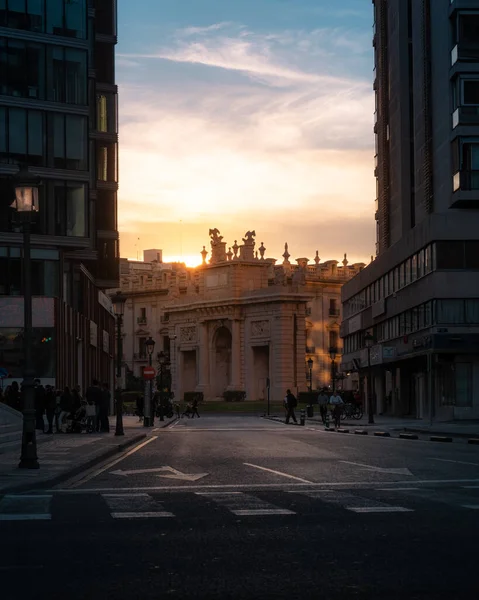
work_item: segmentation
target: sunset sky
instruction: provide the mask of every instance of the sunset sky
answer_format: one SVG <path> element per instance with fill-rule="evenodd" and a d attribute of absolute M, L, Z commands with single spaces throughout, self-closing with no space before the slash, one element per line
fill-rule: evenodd
<path fill-rule="evenodd" d="M 199 262 L 203 244 L 209 249 L 208 228 L 218 228 L 230 246 L 253 228 L 267 249 L 266 256 L 279 258 L 287 241 L 292 259 L 304 256 L 313 259 L 317 249 L 322 260 L 341 259 L 346 251 L 351 262 L 368 260 L 375 247 L 373 155 L 372 28 L 372 5 L 364 0 L 144 0 L 132 1 L 119 2 L 119 43 L 117 47 L 117 78 L 120 94 L 120 206 L 121 256 L 134 258 L 146 248 L 162 248 L 165 260 L 183 257 L 188 263 Z"/>

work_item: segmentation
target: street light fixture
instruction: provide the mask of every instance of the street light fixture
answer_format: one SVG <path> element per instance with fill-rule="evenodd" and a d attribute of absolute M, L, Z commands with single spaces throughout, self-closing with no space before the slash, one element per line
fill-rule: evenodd
<path fill-rule="evenodd" d="M 371 349 L 375 342 L 374 336 L 368 331 L 365 334 L 364 338 L 367 349 L 368 355 L 368 370 L 367 383 L 368 405 L 368 424 L 374 424 L 373 405 L 373 381 L 372 376 L 371 353 Z"/>
<path fill-rule="evenodd" d="M 307 363 L 309 370 L 309 391 L 312 392 L 312 375 L 313 359 L 310 357 L 307 362 Z"/>
<path fill-rule="evenodd" d="M 152 426 L 154 423 L 154 408 L 152 394 L 152 380 L 149 380 L 146 385 L 147 385 L 148 392 L 145 396 L 144 409 L 144 420 L 143 422 L 145 427 Z M 146 340 L 145 345 L 148 357 L 148 363 L 151 368 L 152 365 L 152 356 L 154 349 L 155 345 L 155 341 L 151 336 Z"/>
<path fill-rule="evenodd" d="M 121 291 L 117 291 L 111 298 L 113 305 L 117 321 L 117 357 L 116 372 L 117 378 L 115 395 L 116 405 L 116 425 L 115 436 L 123 436 L 124 434 L 122 415 L 122 388 L 121 384 L 122 368 L 123 345 L 122 334 L 122 325 L 125 306 L 127 298 Z"/>
<path fill-rule="evenodd" d="M 23 286 L 24 308 L 24 330 L 23 334 L 24 368 L 22 385 L 23 399 L 23 421 L 21 454 L 19 468 L 28 469 L 39 469 L 39 464 L 37 454 L 36 438 L 35 397 L 35 370 L 32 358 L 33 335 L 32 316 L 32 285 L 31 262 L 31 224 L 39 210 L 38 188 L 40 181 L 38 177 L 33 175 L 25 167 L 20 169 L 14 177 L 15 199 L 11 206 L 16 212 L 18 220 L 22 225 L 23 233 Z"/>
<path fill-rule="evenodd" d="M 333 347 L 329 347 L 329 353 L 331 360 L 331 372 L 332 388 L 333 394 L 335 394 L 336 388 L 336 370 L 335 361 L 337 354 L 337 348 Z"/>

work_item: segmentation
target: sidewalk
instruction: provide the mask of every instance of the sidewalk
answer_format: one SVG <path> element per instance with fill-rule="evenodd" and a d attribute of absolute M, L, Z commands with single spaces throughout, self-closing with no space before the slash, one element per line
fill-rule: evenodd
<path fill-rule="evenodd" d="M 402 418 L 380 415 L 374 417 L 375 425 L 369 425 L 367 415 L 360 420 L 348 419 L 341 421 L 341 426 L 358 429 L 367 429 L 373 431 L 390 431 L 418 433 L 456 437 L 479 438 L 479 421 L 434 422 L 431 426 L 428 420 Z M 322 423 L 320 417 L 315 415 L 314 417 L 306 420 L 317 423 Z"/>
<path fill-rule="evenodd" d="M 115 417 L 110 417 L 110 433 L 76 434 L 61 434 L 47 435 L 40 432 L 37 436 L 37 452 L 40 465 L 40 470 L 29 470 L 17 469 L 20 455 L 20 445 L 0 455 L 0 494 L 26 491 L 38 488 L 43 488 L 56 485 L 113 456 L 142 440 L 157 427 L 165 427 L 175 419 L 167 420 L 163 423 L 156 423 L 154 428 L 144 428 L 142 423 L 139 423 L 137 417 L 126 416 L 123 420 L 124 426 L 124 436 L 115 436 Z"/>

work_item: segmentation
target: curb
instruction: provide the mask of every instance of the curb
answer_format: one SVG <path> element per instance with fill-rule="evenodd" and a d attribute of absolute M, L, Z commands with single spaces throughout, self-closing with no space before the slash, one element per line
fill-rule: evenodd
<path fill-rule="evenodd" d="M 400 433 L 399 436 L 399 438 L 403 439 L 412 440 L 417 440 L 419 439 L 418 435 L 411 433 Z"/>
<path fill-rule="evenodd" d="M 368 431 L 366 430 L 355 430 L 354 434 L 355 433 L 357 435 L 368 435 Z"/>
<path fill-rule="evenodd" d="M 12 493 L 18 493 L 40 489 L 45 489 L 54 486 L 79 474 L 83 471 L 88 469 L 105 460 L 121 452 L 131 446 L 147 437 L 147 433 L 142 433 L 131 437 L 130 439 L 113 447 L 81 464 L 78 464 L 67 471 L 42 481 L 37 484 L 33 482 L 25 483 L 0 490 L 0 494 L 4 495 Z"/>
<path fill-rule="evenodd" d="M 349 429 L 346 429 L 340 428 L 336 431 L 338 431 L 338 433 L 348 434 L 349 433 Z"/>
<path fill-rule="evenodd" d="M 391 437 L 390 433 L 389 432 L 379 431 L 375 431 L 374 434 L 374 436 L 379 437 Z"/>
<path fill-rule="evenodd" d="M 479 438 L 479 434 L 472 433 L 458 432 L 457 433 L 451 432 L 444 432 L 425 429 L 415 428 L 406 428 L 402 429 L 406 432 L 409 432 L 423 434 L 427 434 L 433 436 L 443 436 L 461 438 L 470 438 L 471 435 L 477 435 Z"/>
<path fill-rule="evenodd" d="M 430 441 L 439 442 L 451 442 L 453 441 L 452 437 L 440 436 L 431 436 L 430 439 Z"/>

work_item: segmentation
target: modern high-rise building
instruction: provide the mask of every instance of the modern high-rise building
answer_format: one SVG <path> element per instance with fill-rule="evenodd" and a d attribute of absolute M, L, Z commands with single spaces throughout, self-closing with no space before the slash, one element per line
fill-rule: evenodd
<path fill-rule="evenodd" d="M 116 286 L 119 278 L 119 256 L 117 222 L 118 159 L 118 124 L 114 50 L 117 39 L 117 0 L 0 0 L 0 364 L 14 380 L 22 373 L 22 236 L 10 207 L 14 197 L 13 178 L 21 165 L 40 178 L 38 218 L 32 228 L 33 294 L 36 375 L 58 386 L 80 384 L 83 388 L 94 376 L 107 382 L 113 378 L 114 324 L 110 302 L 102 290 Z"/>
<path fill-rule="evenodd" d="M 377 185 L 377 257 L 371 264 L 342 288 L 343 312 L 342 334 L 344 341 L 343 369 L 358 369 L 365 375 L 368 362 L 365 333 L 372 334 L 374 341 L 370 353 L 376 412 L 435 419 L 479 418 L 479 0 L 374 0 L 374 31 L 373 44 L 375 55 L 374 84 L 376 103 L 374 132 L 376 141 L 375 170 Z"/>

